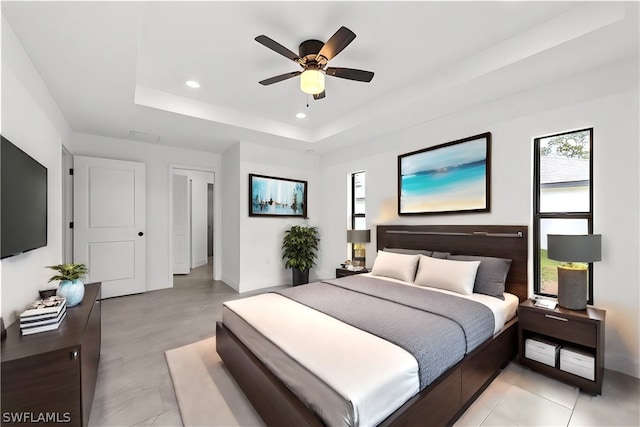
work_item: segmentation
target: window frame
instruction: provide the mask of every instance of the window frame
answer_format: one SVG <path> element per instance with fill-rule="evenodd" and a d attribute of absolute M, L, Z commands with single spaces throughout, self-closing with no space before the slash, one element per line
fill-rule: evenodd
<path fill-rule="evenodd" d="M 541 222 L 546 219 L 583 219 L 587 220 L 587 229 L 588 234 L 593 234 L 593 191 L 594 187 L 593 182 L 593 165 L 594 127 L 588 127 L 534 138 L 534 168 L 533 191 L 534 195 L 533 200 L 533 248 L 534 288 L 534 294 L 549 297 L 557 298 L 557 295 L 550 294 L 541 292 L 541 261 L 540 257 L 541 247 Z M 541 167 L 540 146 L 541 140 L 569 134 L 587 131 L 589 134 L 589 211 L 581 212 L 540 212 L 541 194 Z M 588 304 L 593 306 L 593 263 L 588 263 Z"/>
<path fill-rule="evenodd" d="M 356 213 L 356 175 L 367 173 L 363 170 L 351 173 L 351 229 L 354 230 L 356 229 L 356 218 L 362 218 L 366 220 L 366 195 L 365 198 L 365 213 Z M 355 244 L 351 244 L 351 259 L 352 261 L 356 260 L 355 251 Z M 366 184 L 365 185 L 365 195 L 366 193 Z M 366 177 L 364 182 L 366 183 Z"/>

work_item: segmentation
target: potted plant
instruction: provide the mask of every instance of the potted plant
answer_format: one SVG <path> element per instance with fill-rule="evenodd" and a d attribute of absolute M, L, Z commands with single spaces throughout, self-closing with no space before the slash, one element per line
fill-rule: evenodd
<path fill-rule="evenodd" d="M 293 226 L 285 232 L 282 245 L 283 255 L 283 259 L 285 259 L 285 268 L 291 268 L 293 277 L 293 286 L 304 284 L 309 282 L 309 270 L 315 265 L 315 261 L 317 257 L 318 244 L 319 240 L 317 227 L 307 226 Z"/>
<path fill-rule="evenodd" d="M 77 305 L 82 301 L 84 294 L 84 283 L 79 279 L 88 273 L 88 270 L 85 264 L 64 264 L 49 266 L 45 267 L 57 271 L 58 273 L 50 278 L 49 282 L 59 280 L 60 284 L 58 288 L 57 294 L 65 298 L 67 306 L 70 307 Z"/>

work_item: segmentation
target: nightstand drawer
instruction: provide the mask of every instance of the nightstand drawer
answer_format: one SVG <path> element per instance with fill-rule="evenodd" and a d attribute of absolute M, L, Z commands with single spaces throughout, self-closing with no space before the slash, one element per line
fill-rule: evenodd
<path fill-rule="evenodd" d="M 538 333 L 565 340 L 570 338 L 571 342 L 594 348 L 597 346 L 597 332 L 595 324 L 576 320 L 568 316 L 550 311 L 538 309 L 523 309 L 519 314 L 519 321 L 522 328 L 534 331 Z"/>

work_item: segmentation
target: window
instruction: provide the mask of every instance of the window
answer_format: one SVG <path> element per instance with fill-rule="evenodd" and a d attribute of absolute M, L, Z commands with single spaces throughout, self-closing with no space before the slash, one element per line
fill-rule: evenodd
<path fill-rule="evenodd" d="M 352 209 L 351 216 L 351 229 L 355 230 L 362 229 L 366 229 L 365 191 L 365 171 L 351 174 L 351 193 L 352 197 L 351 204 Z M 355 243 L 352 244 L 351 259 L 356 262 L 365 262 L 365 248 L 364 244 L 359 244 Z"/>
<path fill-rule="evenodd" d="M 561 262 L 547 258 L 547 234 L 593 234 L 593 128 L 564 133 L 534 139 L 534 288 L 536 294 L 553 297 L 557 296 L 557 267 Z M 588 303 L 593 305 L 592 262 L 588 268 Z"/>

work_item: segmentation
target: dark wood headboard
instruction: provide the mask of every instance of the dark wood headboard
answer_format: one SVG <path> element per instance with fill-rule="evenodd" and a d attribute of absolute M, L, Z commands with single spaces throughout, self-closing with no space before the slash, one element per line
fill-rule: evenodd
<path fill-rule="evenodd" d="M 378 225 L 377 230 L 377 249 L 381 250 L 386 247 L 393 248 L 421 249 L 445 252 L 449 252 L 453 254 L 486 256 L 504 258 L 510 258 L 512 262 L 506 282 L 506 291 L 515 295 L 522 301 L 528 298 L 527 282 L 528 278 L 528 226 L 490 225 Z"/>

